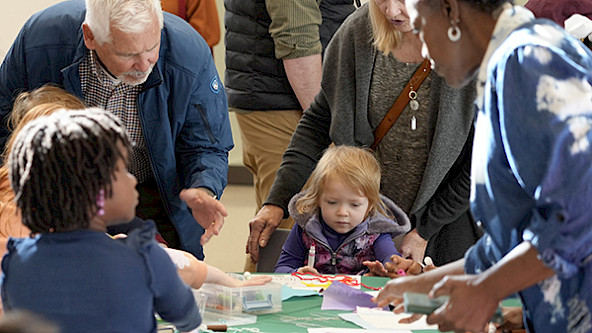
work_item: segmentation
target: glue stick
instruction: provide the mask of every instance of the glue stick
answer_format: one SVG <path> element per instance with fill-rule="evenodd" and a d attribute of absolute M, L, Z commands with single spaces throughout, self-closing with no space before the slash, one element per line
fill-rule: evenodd
<path fill-rule="evenodd" d="M 308 267 L 314 268 L 315 258 L 316 253 L 315 246 L 316 245 L 312 244 L 309 250 L 308 257 Z"/>

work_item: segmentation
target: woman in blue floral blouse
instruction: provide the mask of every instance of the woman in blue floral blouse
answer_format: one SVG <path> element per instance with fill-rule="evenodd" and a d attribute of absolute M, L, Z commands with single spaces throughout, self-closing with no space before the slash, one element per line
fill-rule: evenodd
<path fill-rule="evenodd" d="M 486 233 L 466 254 L 464 259 L 415 277 L 406 277 L 390 281 L 376 299 L 379 306 L 399 301 L 404 291 L 429 292 L 430 296 L 450 295 L 450 299 L 427 318 L 429 323 L 437 323 L 441 330 L 483 331 L 501 300 L 518 292 L 524 306 L 524 325 L 529 332 L 591 332 L 592 282 L 592 134 L 592 53 L 581 43 L 549 20 L 535 20 L 531 12 L 506 0 L 407 0 L 406 5 L 414 28 L 422 40 L 435 70 L 454 86 L 462 86 L 476 75 L 478 95 L 476 102 L 478 109 L 474 142 L 471 181 L 471 207 L 475 218 L 483 223 Z"/>

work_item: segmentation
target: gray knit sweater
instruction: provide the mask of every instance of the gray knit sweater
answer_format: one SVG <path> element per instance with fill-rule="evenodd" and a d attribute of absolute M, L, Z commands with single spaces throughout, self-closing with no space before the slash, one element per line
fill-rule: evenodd
<path fill-rule="evenodd" d="M 334 36 L 325 53 L 321 90 L 305 113 L 293 136 L 266 202 L 283 208 L 286 216 L 288 203 L 291 197 L 300 191 L 325 149 L 331 144 L 369 147 L 373 141 L 373 129 L 368 120 L 368 100 L 376 50 L 372 43 L 368 6 L 364 5 L 349 17 Z M 437 117 L 433 117 L 428 135 L 429 153 L 424 175 L 412 208 L 409 214 L 413 225 L 424 239 L 429 239 L 439 232 L 441 228 L 468 212 L 470 185 L 470 155 L 472 147 L 472 128 L 474 113 L 475 88 L 472 84 L 461 90 L 451 88 L 432 71 L 429 102 L 431 107 L 439 109 Z"/>

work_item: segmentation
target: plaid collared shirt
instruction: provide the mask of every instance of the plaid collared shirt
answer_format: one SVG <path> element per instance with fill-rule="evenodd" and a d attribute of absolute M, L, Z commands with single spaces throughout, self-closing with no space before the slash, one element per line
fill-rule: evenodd
<path fill-rule="evenodd" d="M 142 129 L 137 106 L 137 99 L 143 85 L 132 86 L 119 81 L 111 76 L 97 61 L 93 52 L 89 50 L 86 56 L 79 67 L 80 73 L 82 91 L 85 103 L 89 107 L 101 107 L 119 117 L 123 123 L 134 145 L 130 162 L 129 167 L 130 172 L 137 178 L 140 184 L 152 176 L 152 171 L 150 165 L 146 144 L 142 133 Z"/>

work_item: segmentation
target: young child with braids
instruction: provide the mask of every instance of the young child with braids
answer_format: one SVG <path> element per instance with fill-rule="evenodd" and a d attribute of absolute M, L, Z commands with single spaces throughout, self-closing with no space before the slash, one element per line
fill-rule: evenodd
<path fill-rule="evenodd" d="M 394 277 L 405 274 L 417 274 L 421 272 L 421 266 L 412 260 L 402 258 L 395 247 L 392 238 L 410 230 L 410 222 L 405 213 L 393 202 L 379 193 L 381 172 L 379 164 L 371 152 L 361 148 L 346 146 L 335 146 L 327 149 L 319 161 L 311 176 L 306 190 L 292 198 L 289 205 L 289 212 L 296 223 L 285 241 L 280 257 L 274 271 L 275 273 L 356 274 L 366 273 L 369 269 L 371 275 L 389 276 Z"/>
<path fill-rule="evenodd" d="M 12 148 L 15 137 L 28 122 L 41 116 L 49 115 L 60 109 L 84 109 L 84 105 L 79 99 L 58 87 L 50 85 L 46 85 L 29 92 L 24 92 L 16 98 L 9 120 L 9 128 L 12 132 L 7 141 L 2 157 L 5 163 Z M 167 248 L 165 250 L 176 266 L 183 281 L 193 288 L 198 289 L 205 282 L 232 287 L 259 285 L 269 282 L 271 278 L 267 276 L 257 276 L 245 281 L 238 280 L 229 276 L 217 268 L 197 259 L 191 254 L 184 251 Z M 9 237 L 27 237 L 32 233 L 22 222 L 14 201 L 14 193 L 10 187 L 8 176 L 8 165 L 6 163 L 0 167 L 0 258 L 6 251 L 6 245 Z M 145 221 L 135 217 L 132 222 L 108 227 L 107 232 L 113 235 L 124 233 L 125 234 L 137 227 L 143 225 Z M 163 237 L 156 237 L 156 241 L 161 241 Z M 0 316 L 3 309 L 0 305 Z"/>
<path fill-rule="evenodd" d="M 31 120 L 41 116 L 48 115 L 60 109 L 83 109 L 85 106 L 79 99 L 56 86 L 46 85 L 30 92 L 25 92 L 18 95 L 15 101 L 13 109 L 8 120 L 8 127 L 12 134 L 8 138 L 1 156 L 4 163 L 0 168 L 0 257 L 5 254 L 8 237 L 27 237 L 31 233 L 29 229 L 23 225 L 16 209 L 14 201 L 14 193 L 10 187 L 10 183 L 8 177 L 8 169 L 6 162 L 14 141 L 15 134 L 19 133 L 23 126 Z"/>
<path fill-rule="evenodd" d="M 182 331 L 191 331 L 199 326 L 201 318 L 190 288 L 182 282 L 166 252 L 154 241 L 155 225 L 148 221 L 140 228 L 132 230 L 125 239 L 114 239 L 106 234 L 107 226 L 133 220 L 138 199 L 135 177 L 128 172 L 127 166 L 131 145 L 123 127 L 114 115 L 99 109 L 87 109 L 79 111 L 59 111 L 49 116 L 40 117 L 26 124 L 16 137 L 8 159 L 10 181 L 23 224 L 29 228 L 34 237 L 8 240 L 8 252 L 2 261 L 3 275 L 1 282 L 2 300 L 5 310 L 22 309 L 38 314 L 59 325 L 62 332 L 152 332 L 156 331 L 155 312 Z"/>

